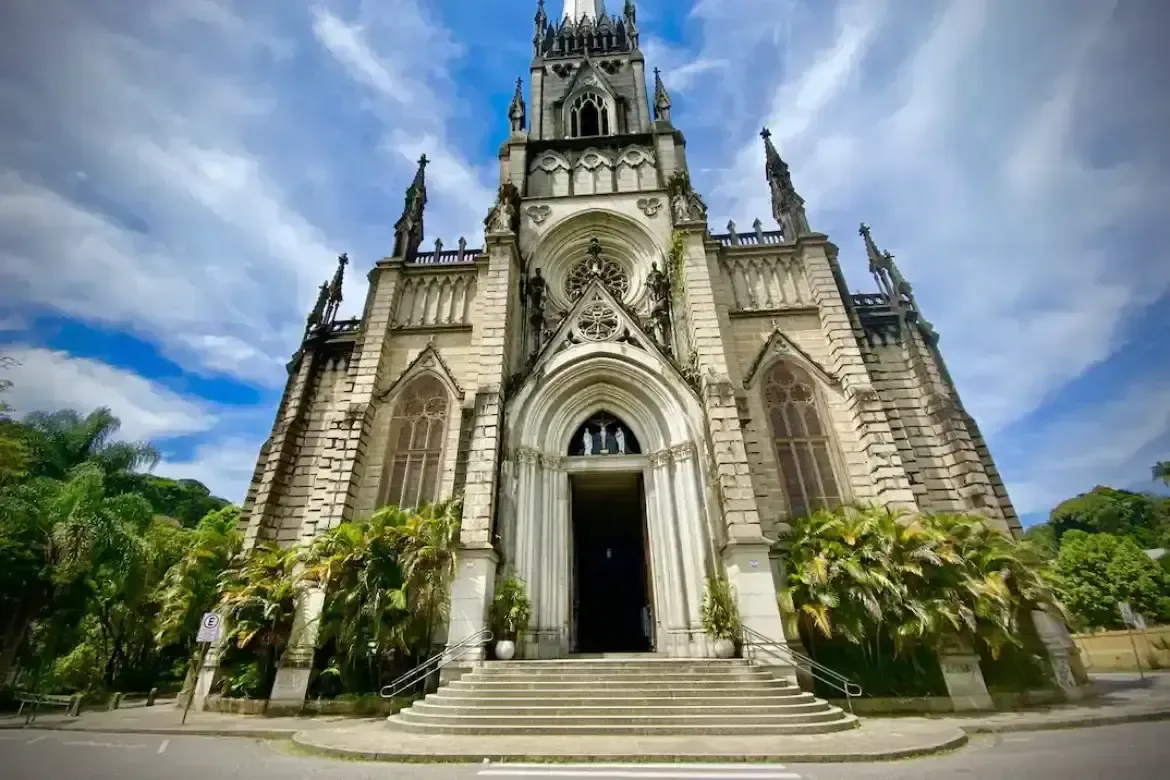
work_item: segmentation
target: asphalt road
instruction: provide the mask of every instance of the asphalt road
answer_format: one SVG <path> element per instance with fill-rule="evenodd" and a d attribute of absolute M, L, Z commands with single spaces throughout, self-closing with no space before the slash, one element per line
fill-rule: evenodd
<path fill-rule="evenodd" d="M 936 780 L 955 777 L 964 780 L 1162 780 L 1170 777 L 1170 721 L 1075 730 L 976 737 L 968 748 L 952 754 L 905 761 L 864 764 L 776 765 L 557 765 L 535 766 L 501 765 L 403 765 L 333 760 L 292 754 L 284 744 L 237 738 L 171 737 L 24 730 L 0 732 L 0 778 L 7 780 L 155 780 L 273 780 L 291 778 L 342 780 L 542 780 L 752 780 Z"/>

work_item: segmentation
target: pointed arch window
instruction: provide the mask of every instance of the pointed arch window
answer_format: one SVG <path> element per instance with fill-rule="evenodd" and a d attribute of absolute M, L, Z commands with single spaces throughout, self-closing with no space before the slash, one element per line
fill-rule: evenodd
<path fill-rule="evenodd" d="M 570 137 L 583 137 L 603 135 L 609 135 L 611 119 L 607 103 L 599 94 L 589 91 L 579 95 L 570 106 L 569 117 Z"/>
<path fill-rule="evenodd" d="M 448 391 L 441 381 L 432 375 L 426 374 L 414 379 L 405 387 L 395 405 L 390 428 L 386 491 L 382 503 L 407 508 L 413 508 L 437 500 L 442 464 L 443 445 L 446 435 L 450 403 Z"/>
<path fill-rule="evenodd" d="M 774 364 L 765 377 L 763 393 L 773 444 L 789 503 L 790 517 L 801 517 L 822 508 L 833 508 L 841 505 L 842 498 L 838 482 L 835 476 L 830 448 L 830 436 L 819 407 L 813 381 L 806 371 L 786 360 Z"/>

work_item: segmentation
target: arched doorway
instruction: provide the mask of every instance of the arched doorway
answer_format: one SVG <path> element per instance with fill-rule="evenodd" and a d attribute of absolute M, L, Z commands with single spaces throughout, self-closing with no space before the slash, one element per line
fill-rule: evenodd
<path fill-rule="evenodd" d="M 510 401 L 504 419 L 511 455 L 506 458 L 499 524 L 502 551 L 507 562 L 528 585 L 534 616 L 523 650 L 527 658 L 558 658 L 574 652 L 653 652 L 676 657 L 703 657 L 711 651 L 700 621 L 703 579 L 715 559 L 709 529 L 716 508 L 709 504 L 704 471 L 703 412 L 695 397 L 656 355 L 622 343 L 578 345 L 552 355 L 542 367 L 541 381 L 525 384 Z M 625 450 L 617 443 L 619 425 Z"/>
<path fill-rule="evenodd" d="M 570 523 L 572 531 L 572 593 L 571 626 L 572 648 L 576 653 L 651 652 L 655 646 L 654 602 L 645 488 L 640 444 L 630 426 L 614 415 L 605 411 L 594 414 L 581 425 L 571 440 L 567 454 L 575 467 L 570 475 Z"/>

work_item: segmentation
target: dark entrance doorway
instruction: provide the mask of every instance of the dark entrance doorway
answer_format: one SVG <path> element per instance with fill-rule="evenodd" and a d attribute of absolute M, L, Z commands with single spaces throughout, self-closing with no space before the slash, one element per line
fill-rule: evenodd
<path fill-rule="evenodd" d="M 624 652 L 648 652 L 653 650 L 653 622 L 641 473 L 600 473 L 573 475 L 572 480 L 572 518 L 575 568 L 574 587 L 576 651 L 580 653 Z"/>

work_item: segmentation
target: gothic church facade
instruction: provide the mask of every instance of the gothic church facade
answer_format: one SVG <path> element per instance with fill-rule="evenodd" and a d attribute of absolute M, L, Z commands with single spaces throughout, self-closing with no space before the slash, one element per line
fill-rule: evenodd
<path fill-rule="evenodd" d="M 487 216 L 482 248 L 425 236 L 426 159 L 409 187 L 392 252 L 369 270 L 369 292 L 360 320 L 337 319 L 345 257 L 310 315 L 272 431 L 259 457 L 244 509 L 248 542 L 308 543 L 319 531 L 368 516 L 378 507 L 463 497 L 462 536 L 448 630 L 452 647 L 483 629 L 495 579 L 510 570 L 526 581 L 534 612 L 522 657 L 555 658 L 590 652 L 642 652 L 693 659 L 713 653 L 700 622 L 704 577 L 718 571 L 731 578 L 744 624 L 769 638 L 786 639 L 776 599 L 789 520 L 819 508 L 859 501 L 914 510 L 980 512 L 1009 534 L 1019 530 L 1016 515 L 975 421 L 966 413 L 910 286 L 863 226 L 857 254 L 864 252 L 877 289 L 850 293 L 835 243 L 811 227 L 789 171 L 765 130 L 760 175 L 770 189 L 775 225 L 714 229 L 689 177 L 684 136 L 674 123 L 668 90 L 656 72 L 647 75 L 633 2 L 611 17 L 597 0 L 567 0 L 564 20 L 548 19 L 542 1 L 537 12 L 527 99 L 520 82 L 508 113 L 511 132 L 499 150 L 499 193 Z M 300 606 L 297 634 L 284 660 L 272 700 L 304 698 L 320 594 L 309 594 Z"/>

